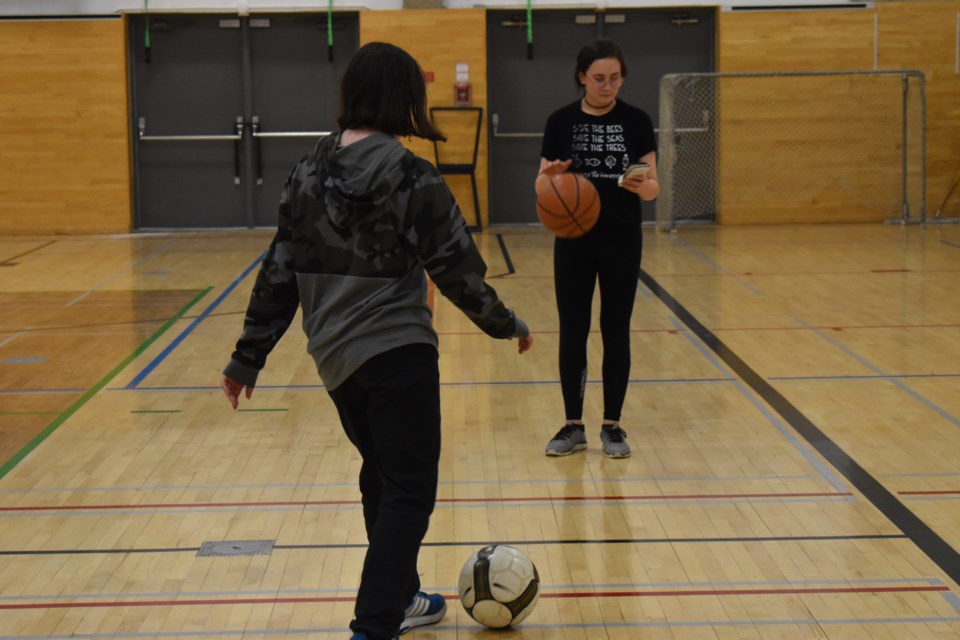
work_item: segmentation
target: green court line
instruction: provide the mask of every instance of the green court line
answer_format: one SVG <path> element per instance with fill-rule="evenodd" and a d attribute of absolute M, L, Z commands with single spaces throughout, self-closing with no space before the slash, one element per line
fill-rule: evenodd
<path fill-rule="evenodd" d="M 180 410 L 131 410 L 130 413 L 137 414 L 158 414 L 179 413 L 182 411 Z"/>
<path fill-rule="evenodd" d="M 286 408 L 265 408 L 261 409 L 238 409 L 237 412 L 285 412 L 289 410 Z"/>
<path fill-rule="evenodd" d="M 11 458 L 0 467 L 0 478 L 5 477 L 12 469 L 86 403 L 102 389 L 117 375 L 173 325 L 192 307 L 211 291 L 213 287 L 207 287 L 181 309 L 131 354 L 64 411 L 36 436 Z"/>

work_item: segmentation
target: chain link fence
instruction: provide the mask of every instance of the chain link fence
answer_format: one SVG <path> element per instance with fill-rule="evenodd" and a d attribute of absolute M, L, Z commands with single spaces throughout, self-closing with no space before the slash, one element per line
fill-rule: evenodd
<path fill-rule="evenodd" d="M 671 231 L 678 223 L 711 222 L 730 224 L 814 222 L 925 221 L 925 81 L 919 70 L 789 73 L 705 73 L 664 75 L 660 84 L 660 124 L 658 165 L 661 187 L 657 202 L 657 228 Z"/>

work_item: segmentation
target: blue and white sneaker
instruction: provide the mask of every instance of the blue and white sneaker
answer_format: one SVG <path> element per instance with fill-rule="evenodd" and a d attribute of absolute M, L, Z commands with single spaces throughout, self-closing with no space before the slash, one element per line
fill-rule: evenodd
<path fill-rule="evenodd" d="M 437 593 L 429 594 L 420 591 L 413 598 L 405 611 L 405 618 L 401 625 L 399 633 L 403 634 L 417 627 L 436 623 L 443 619 L 447 609 L 446 602 L 443 596 Z"/>

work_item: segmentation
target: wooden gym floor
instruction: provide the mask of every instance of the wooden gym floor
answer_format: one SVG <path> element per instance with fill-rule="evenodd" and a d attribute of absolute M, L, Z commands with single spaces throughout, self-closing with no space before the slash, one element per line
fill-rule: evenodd
<path fill-rule="evenodd" d="M 557 325 L 552 292 L 551 240 L 537 229 L 488 230 L 477 236 L 497 289 L 534 329 L 535 348 L 520 358 L 514 342 L 493 342 L 437 295 L 435 325 L 441 336 L 444 430 L 439 501 L 420 559 L 423 587 L 453 596 L 460 565 L 481 544 L 507 541 L 531 555 L 543 579 L 542 599 L 529 619 L 513 632 L 483 632 L 453 600 L 445 621 L 405 636 L 412 639 L 900 639 L 960 638 L 960 226 L 839 226 L 684 228 L 675 237 L 648 230 L 633 325 L 633 370 L 623 418 L 634 456 L 609 461 L 600 453 L 600 335 L 592 336 L 586 407 L 589 449 L 565 458 L 546 458 L 542 448 L 563 420 L 556 369 Z M 268 233 L 238 231 L 109 237 L 2 238 L 0 246 L 0 638 L 346 638 L 365 541 L 356 485 L 358 460 L 314 371 L 297 320 L 270 359 L 252 399 L 233 412 L 216 384 L 232 348 Z M 267 541 L 257 547 L 223 541 Z"/>

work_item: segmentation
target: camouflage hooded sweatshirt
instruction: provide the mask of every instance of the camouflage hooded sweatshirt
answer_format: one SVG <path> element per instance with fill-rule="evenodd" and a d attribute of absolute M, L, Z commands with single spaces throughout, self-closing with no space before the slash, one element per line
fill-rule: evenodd
<path fill-rule="evenodd" d="M 529 334 L 525 324 L 503 305 L 494 289 L 484 282 L 486 266 L 466 228 L 462 213 L 435 167 L 404 148 L 394 137 L 377 133 L 341 148 L 339 131 L 320 140 L 313 152 L 302 159 L 287 180 L 280 200 L 278 230 L 261 265 L 246 313 L 243 332 L 224 374 L 252 387 L 267 357 L 291 323 L 299 305 L 303 308 L 302 326 L 308 338 L 308 350 L 327 389 L 335 389 L 369 358 L 397 347 L 417 343 L 438 344 L 427 299 L 426 271 L 439 290 L 485 332 L 495 338 L 523 337 Z"/>

